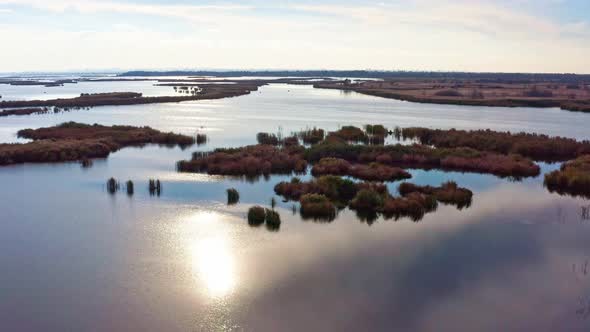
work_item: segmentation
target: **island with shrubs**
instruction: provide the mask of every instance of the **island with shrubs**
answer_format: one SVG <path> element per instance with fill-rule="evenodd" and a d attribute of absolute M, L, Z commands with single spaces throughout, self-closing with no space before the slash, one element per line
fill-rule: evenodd
<path fill-rule="evenodd" d="M 358 211 L 366 210 L 388 216 L 411 216 L 414 220 L 435 209 L 436 203 L 455 204 L 458 208 L 469 207 L 472 193 L 454 183 L 446 183 L 438 187 L 422 187 L 407 183 L 401 183 L 398 197 L 391 196 L 379 183 L 406 180 L 412 177 L 407 169 L 432 169 L 489 174 L 518 180 L 522 178 L 540 176 L 538 161 L 565 162 L 561 170 L 545 175 L 545 185 L 553 192 L 590 195 L 590 142 L 561 137 L 523 133 L 516 133 L 481 130 L 468 131 L 452 129 L 446 130 L 422 128 L 398 128 L 388 129 L 381 125 L 368 125 L 363 128 L 352 126 L 344 126 L 337 130 L 330 132 L 317 128 L 309 128 L 285 137 L 279 134 L 259 133 L 257 139 L 260 144 L 230 149 L 221 148 L 208 152 L 195 152 L 191 159 L 177 162 L 177 169 L 181 172 L 192 172 L 252 178 L 277 174 L 304 174 L 309 170 L 315 181 L 301 182 L 298 178 L 278 184 L 274 191 L 286 199 L 299 202 L 302 218 L 330 219 L 335 217 L 338 208 L 347 206 Z M 385 144 L 385 140 L 391 134 L 401 141 L 394 144 Z M 354 199 L 361 190 L 363 194 Z"/>
<path fill-rule="evenodd" d="M 81 161 L 93 158 L 105 158 L 112 152 L 128 146 L 141 146 L 147 144 L 157 144 L 171 146 L 187 147 L 195 143 L 194 137 L 172 133 L 165 133 L 148 127 L 114 126 L 91 125 L 71 122 L 52 127 L 33 129 L 25 129 L 18 132 L 19 137 L 33 140 L 27 143 L 0 144 L 0 165 L 28 163 L 76 161 Z"/>
<path fill-rule="evenodd" d="M 363 94 L 418 103 L 449 104 L 456 105 L 501 107 L 555 107 L 570 111 L 585 112 L 590 112 L 590 81 L 586 75 L 563 75 L 545 76 L 525 75 L 521 77 L 516 76 L 512 77 L 504 75 L 474 75 L 466 78 L 456 73 L 442 73 L 437 77 L 401 77 L 393 75 L 382 80 L 362 80 L 358 81 L 344 80 L 314 83 L 314 88 L 333 89 L 357 92 Z"/>

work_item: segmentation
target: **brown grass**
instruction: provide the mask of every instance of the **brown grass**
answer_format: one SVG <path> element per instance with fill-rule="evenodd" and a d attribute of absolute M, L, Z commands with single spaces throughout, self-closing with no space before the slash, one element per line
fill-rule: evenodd
<path fill-rule="evenodd" d="M 302 148 L 297 146 L 280 148 L 268 145 L 256 145 L 233 149 L 218 149 L 211 153 L 199 154 L 195 154 L 192 160 L 186 161 L 179 161 L 177 164 L 177 170 L 184 172 L 205 172 L 209 174 L 220 175 L 253 176 L 275 174 L 288 174 L 294 172 L 298 173 L 306 171 L 307 163 L 303 158 L 303 152 Z"/>
<path fill-rule="evenodd" d="M 491 82 L 462 79 L 455 79 L 449 80 L 432 78 L 424 79 L 403 78 L 405 79 L 392 79 L 384 81 L 365 81 L 353 84 L 345 84 L 341 81 L 316 83 L 313 87 L 320 88 L 347 90 L 369 95 L 421 103 L 447 104 L 481 106 L 520 107 L 559 107 L 566 110 L 590 112 L 590 91 L 583 89 L 572 89 L 567 87 L 572 84 L 537 81 L 513 81 Z"/>
<path fill-rule="evenodd" d="M 567 194 L 575 196 L 582 196 L 590 198 L 590 155 L 585 155 L 563 164 L 560 170 L 546 174 L 544 184 L 552 192 L 556 192 L 560 194 Z"/>
<path fill-rule="evenodd" d="M 135 146 L 153 143 L 155 144 L 187 146 L 194 143 L 194 138 L 171 133 L 163 133 L 148 127 L 113 126 L 89 125 L 70 122 L 53 127 L 36 129 L 26 129 L 18 132 L 18 136 L 34 140 L 34 142 L 21 144 L 0 144 L 0 165 L 4 165 L 29 162 L 54 162 L 73 161 L 94 158 L 106 158 L 110 153 L 127 146 Z"/>
<path fill-rule="evenodd" d="M 554 161 L 571 159 L 581 155 L 590 153 L 590 141 L 576 141 L 575 139 L 560 137 L 551 137 L 546 135 L 523 133 L 500 132 L 488 130 L 481 130 L 469 131 L 452 129 L 448 130 L 421 128 L 405 128 L 401 131 L 404 138 L 417 138 L 422 144 L 431 145 L 441 148 L 447 148 L 468 147 L 482 151 L 489 151 L 504 154 L 518 154 L 536 160 Z"/>

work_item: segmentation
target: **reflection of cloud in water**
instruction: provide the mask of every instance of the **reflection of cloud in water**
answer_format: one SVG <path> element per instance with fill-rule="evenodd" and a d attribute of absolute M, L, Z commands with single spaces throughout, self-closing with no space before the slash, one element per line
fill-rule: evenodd
<path fill-rule="evenodd" d="M 345 220 L 338 220 L 330 225 L 318 226 L 317 232 L 297 241 L 305 242 L 306 249 L 299 249 L 297 256 L 307 257 L 306 262 L 291 266 L 290 273 L 262 289 L 253 299 L 247 316 L 240 320 L 255 330 L 303 330 L 307 329 L 354 330 L 389 330 L 393 329 L 434 331 L 447 330 L 553 330 L 565 327 L 581 331 L 589 324 L 574 318 L 579 292 L 589 289 L 590 285 L 574 286 L 568 278 L 571 265 L 563 259 L 590 249 L 577 228 L 580 224 L 555 224 L 555 203 L 563 204 L 566 211 L 580 208 L 570 200 L 560 200 L 541 189 L 532 191 L 514 184 L 506 184 L 478 194 L 471 210 L 460 212 L 448 206 L 428 217 L 421 224 L 382 222 L 365 229 L 355 228 Z M 328 232 L 329 227 L 345 228 L 349 231 Z M 534 220 L 534 224 L 522 224 L 523 218 Z"/>

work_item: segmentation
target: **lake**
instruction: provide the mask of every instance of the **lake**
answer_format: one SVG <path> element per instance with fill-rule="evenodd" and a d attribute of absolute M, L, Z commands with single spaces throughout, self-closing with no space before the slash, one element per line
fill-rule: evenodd
<path fill-rule="evenodd" d="M 0 321 L 6 330 L 87 331 L 360 331 L 588 331 L 590 327 L 590 220 L 582 211 L 590 205 L 588 200 L 550 194 L 543 186 L 543 176 L 518 181 L 471 173 L 413 170 L 411 183 L 437 185 L 451 179 L 475 192 L 472 205 L 465 210 L 443 205 L 422 220 L 364 220 L 348 209 L 341 211 L 332 223 L 304 220 L 274 193 L 272 187 L 290 176 L 274 176 L 256 181 L 175 172 L 175 162 L 190 158 L 191 152 L 255 144 L 258 131 L 289 133 L 316 126 L 333 131 L 343 125 L 383 124 L 388 128 L 413 126 L 534 132 L 590 140 L 589 115 L 555 109 L 474 107 L 410 103 L 306 86 L 274 84 L 242 97 L 171 104 L 102 107 L 62 113 L 0 118 L 0 142 L 24 142 L 15 136 L 19 129 L 52 126 L 66 121 L 143 126 L 186 134 L 207 133 L 208 144 L 183 149 L 154 146 L 122 149 L 84 169 L 78 163 L 30 164 L 0 167 L 0 267 Z M 81 93 L 130 91 L 153 95 L 173 95 L 173 87 L 154 86 L 151 81 L 84 83 L 51 88 L 0 85 L 3 100 L 72 97 Z M 247 225 L 246 209 L 255 204 L 268 206 L 274 196 L 282 221 L 279 232 Z M 108 194 L 104 183 L 109 178 L 135 181 L 135 195 Z M 234 186 L 241 194 L 240 204 L 227 207 L 225 190 Z M 160 196 L 150 196 L 147 187 L 149 178 L 160 179 L 164 186 Z M 559 164 L 542 164 L 542 174 L 558 168 Z M 393 192 L 399 182 L 388 184 Z"/>

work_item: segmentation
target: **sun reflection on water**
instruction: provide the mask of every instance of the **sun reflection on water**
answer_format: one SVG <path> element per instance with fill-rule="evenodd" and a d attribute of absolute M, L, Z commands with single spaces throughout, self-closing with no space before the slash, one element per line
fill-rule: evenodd
<path fill-rule="evenodd" d="M 197 235 L 191 237 L 188 245 L 189 253 L 189 257 L 193 273 L 198 280 L 201 286 L 205 287 L 209 296 L 216 298 L 224 297 L 230 294 L 234 289 L 236 285 L 236 271 L 235 260 L 232 250 L 231 239 L 228 234 L 229 233 L 222 221 L 223 216 L 215 212 L 200 212 L 190 218 L 193 226 L 197 228 Z"/>
<path fill-rule="evenodd" d="M 214 297 L 221 297 L 231 293 L 235 285 L 235 280 L 234 261 L 228 245 L 227 240 L 222 237 L 214 237 L 201 240 L 196 243 L 191 250 L 193 262 L 194 271 L 207 288 L 210 295 Z"/>

